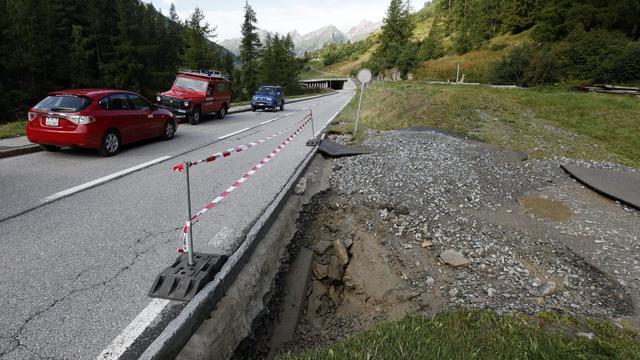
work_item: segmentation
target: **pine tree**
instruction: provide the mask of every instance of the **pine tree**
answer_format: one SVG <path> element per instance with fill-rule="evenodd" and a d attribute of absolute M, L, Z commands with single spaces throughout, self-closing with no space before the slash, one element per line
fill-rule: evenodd
<path fill-rule="evenodd" d="M 71 36 L 71 41 L 69 55 L 70 64 L 69 64 L 74 71 L 70 74 L 71 87 L 75 88 L 87 86 L 94 83 L 91 68 L 90 59 L 93 54 L 91 47 L 91 38 L 85 34 L 84 28 L 80 25 L 72 25 Z"/>
<path fill-rule="evenodd" d="M 215 49 L 210 46 L 208 39 L 215 38 L 215 28 L 212 29 L 208 23 L 204 21 L 204 13 L 198 7 L 186 22 L 185 37 L 185 51 L 182 60 L 184 66 L 196 69 L 204 69 L 216 66 L 218 54 L 215 53 Z"/>
<path fill-rule="evenodd" d="M 242 40 L 240 48 L 240 59 L 242 64 L 240 71 L 240 88 L 244 97 L 248 96 L 257 88 L 258 80 L 258 73 L 257 68 L 259 52 L 261 45 L 257 30 L 257 22 L 256 13 L 246 1 L 245 8 L 244 22 L 241 29 L 242 36 Z"/>
<path fill-rule="evenodd" d="M 410 38 L 413 32 L 414 27 L 411 18 L 409 2 L 405 0 L 391 0 L 379 39 L 380 45 L 379 49 L 374 55 L 375 63 L 383 69 L 397 68 L 401 73 L 404 78 L 413 65 L 415 58 L 415 51 L 411 51 Z"/>

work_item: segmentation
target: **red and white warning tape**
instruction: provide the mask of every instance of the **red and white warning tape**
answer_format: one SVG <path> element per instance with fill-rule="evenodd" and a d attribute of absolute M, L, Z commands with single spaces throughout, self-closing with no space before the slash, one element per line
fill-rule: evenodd
<path fill-rule="evenodd" d="M 231 186 L 221 193 L 201 210 L 191 217 L 191 221 L 187 221 L 185 226 L 183 227 L 181 235 L 182 244 L 182 248 L 177 250 L 181 253 L 188 252 L 187 244 L 188 228 L 199 221 L 200 217 L 209 210 L 218 205 L 221 201 L 245 182 L 260 169 L 266 165 L 270 161 L 279 153 L 298 135 L 302 132 L 302 131 L 313 119 L 311 114 L 308 114 L 299 125 L 297 129 L 293 132 L 268 155 L 236 181 Z"/>
<path fill-rule="evenodd" d="M 260 139 L 246 144 L 230 148 L 222 152 L 216 153 L 206 158 L 201 160 L 193 161 L 188 162 L 190 166 L 194 166 L 203 163 L 207 162 L 212 162 L 216 160 L 221 158 L 225 158 L 229 156 L 233 153 L 238 153 L 250 148 L 258 145 L 263 143 L 284 133 L 290 130 L 292 128 L 288 128 L 272 135 Z M 173 166 L 173 171 L 180 172 L 184 171 L 185 164 L 183 163 L 181 164 L 177 164 Z M 298 125 L 308 121 L 312 118 L 312 113 L 309 113 L 305 118 L 298 123 Z"/>

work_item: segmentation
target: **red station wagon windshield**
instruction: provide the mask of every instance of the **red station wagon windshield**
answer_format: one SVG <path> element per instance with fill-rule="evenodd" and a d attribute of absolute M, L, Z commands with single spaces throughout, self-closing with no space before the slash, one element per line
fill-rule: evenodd
<path fill-rule="evenodd" d="M 194 91 L 203 92 L 207 89 L 208 83 L 207 81 L 203 81 L 185 77 L 178 77 L 173 87 L 181 88 L 181 89 Z"/>

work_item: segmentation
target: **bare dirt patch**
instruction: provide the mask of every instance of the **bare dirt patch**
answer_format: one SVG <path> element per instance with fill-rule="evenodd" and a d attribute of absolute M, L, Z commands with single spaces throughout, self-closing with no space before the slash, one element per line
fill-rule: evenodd
<path fill-rule="evenodd" d="M 494 147 L 429 131 L 419 132 L 396 131 L 371 134 L 364 144 L 374 150 L 373 154 L 333 161 L 332 190 L 314 199 L 314 211 L 300 227 L 300 242 L 314 251 L 313 273 L 305 312 L 296 332 L 296 340 L 280 350 L 296 352 L 310 347 L 332 343 L 381 321 L 398 319 L 410 314 L 432 315 L 448 308 L 492 309 L 501 314 L 516 312 L 531 314 L 546 311 L 588 317 L 635 320 L 634 304 L 638 303 L 639 254 L 640 213 L 591 193 L 564 174 L 558 167 L 562 162 L 627 170 L 614 164 L 582 162 L 568 159 L 516 161 Z M 450 250 L 463 259 L 460 266 L 445 265 L 444 252 Z"/>
<path fill-rule="evenodd" d="M 571 218 L 573 214 L 568 206 L 560 202 L 540 197 L 524 197 L 519 200 L 520 205 L 529 213 L 537 217 L 545 220 L 562 222 Z"/>

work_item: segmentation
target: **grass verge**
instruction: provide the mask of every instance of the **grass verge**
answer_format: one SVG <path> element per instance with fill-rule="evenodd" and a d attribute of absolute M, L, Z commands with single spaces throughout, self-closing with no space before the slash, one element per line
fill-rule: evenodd
<path fill-rule="evenodd" d="M 0 139 L 16 137 L 25 135 L 25 121 L 16 121 L 7 123 L 3 124 L 0 124 Z"/>
<path fill-rule="evenodd" d="M 618 162 L 629 166 L 640 167 L 640 104 L 637 98 L 604 94 L 580 93 L 557 88 L 523 89 L 500 89 L 484 86 L 433 85 L 416 82 L 376 82 L 368 89 L 364 97 L 359 130 L 355 140 L 361 139 L 366 129 L 389 130 L 419 126 L 435 127 L 480 140 L 527 153 L 532 158 L 550 158 L 561 156 L 583 159 Z M 357 107 L 357 95 L 339 116 L 328 132 L 339 133 L 352 133 Z"/>
<path fill-rule="evenodd" d="M 296 355 L 285 354 L 280 356 L 280 360 L 345 359 L 448 359 L 454 360 L 485 359 L 525 359 L 529 360 L 566 359 L 640 359 L 640 344 L 637 333 L 630 330 L 615 330 L 611 324 L 605 321 L 585 321 L 543 313 L 533 317 L 523 315 L 501 316 L 487 310 L 473 311 L 460 310 L 441 313 L 432 318 L 417 316 L 409 317 L 397 322 L 384 323 L 364 332 L 325 348 L 316 349 Z M 592 340 L 582 336 L 576 336 L 577 333 L 593 334 Z"/>

